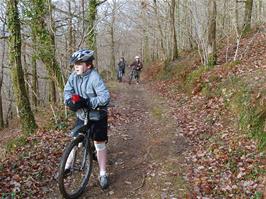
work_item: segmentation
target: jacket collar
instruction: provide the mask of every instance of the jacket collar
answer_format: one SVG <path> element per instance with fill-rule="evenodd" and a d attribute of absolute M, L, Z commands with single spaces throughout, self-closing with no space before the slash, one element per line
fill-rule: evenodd
<path fill-rule="evenodd" d="M 93 69 L 90 69 L 88 70 L 84 73 L 80 75 L 76 75 L 81 78 L 82 78 L 87 76 L 91 73 Z"/>

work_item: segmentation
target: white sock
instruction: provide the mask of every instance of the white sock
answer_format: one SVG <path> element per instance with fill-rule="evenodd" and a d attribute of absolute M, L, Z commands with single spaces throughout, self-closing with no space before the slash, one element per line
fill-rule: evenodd
<path fill-rule="evenodd" d="M 102 176 L 106 175 L 106 171 L 100 171 L 100 176 Z"/>
<path fill-rule="evenodd" d="M 76 152 L 76 148 L 77 147 L 73 148 L 68 157 L 66 162 L 65 169 L 69 169 L 71 166 L 73 162 L 75 153 Z"/>

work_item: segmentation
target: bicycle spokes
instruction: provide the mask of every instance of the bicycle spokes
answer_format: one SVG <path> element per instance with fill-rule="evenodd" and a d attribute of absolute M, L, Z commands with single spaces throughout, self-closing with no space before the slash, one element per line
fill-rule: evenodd
<path fill-rule="evenodd" d="M 89 176 L 90 176 L 92 165 L 92 161 L 90 161 L 91 158 L 87 156 L 91 156 L 90 155 L 88 150 L 87 147 L 84 147 L 83 144 L 77 143 L 72 149 L 68 155 L 66 163 L 65 168 L 69 167 L 69 165 L 71 165 L 69 169 L 71 171 L 69 172 L 64 174 L 63 177 L 63 187 L 67 195 L 73 195 L 80 191 L 80 190 L 85 188 L 88 181 Z"/>

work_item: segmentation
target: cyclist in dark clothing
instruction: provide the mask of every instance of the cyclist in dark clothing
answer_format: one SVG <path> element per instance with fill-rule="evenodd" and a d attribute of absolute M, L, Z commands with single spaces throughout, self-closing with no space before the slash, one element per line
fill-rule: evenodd
<path fill-rule="evenodd" d="M 136 55 L 135 60 L 132 64 L 130 64 L 131 69 L 132 67 L 131 77 L 130 77 L 132 80 L 133 76 L 134 74 L 137 81 L 137 83 L 139 83 L 140 73 L 143 67 L 143 63 L 140 61 L 140 57 L 138 55 L 137 57 Z"/>
<path fill-rule="evenodd" d="M 122 77 L 125 73 L 126 62 L 125 61 L 124 57 L 121 57 L 119 63 L 118 62 L 117 75 L 117 79 L 121 82 L 122 81 Z"/>

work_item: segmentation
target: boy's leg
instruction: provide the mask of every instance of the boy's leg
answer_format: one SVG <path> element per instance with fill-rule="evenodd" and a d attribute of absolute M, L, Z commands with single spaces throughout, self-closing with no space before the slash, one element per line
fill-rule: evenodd
<path fill-rule="evenodd" d="M 96 148 L 97 153 L 97 157 L 100 171 L 100 176 L 102 176 L 106 175 L 106 169 L 107 155 L 107 151 L 106 147 L 105 142 L 99 142 L 95 141 L 94 143 Z"/>
<path fill-rule="evenodd" d="M 107 156 L 107 152 L 106 143 L 108 139 L 107 134 L 107 125 L 108 127 L 107 120 L 107 116 L 102 119 L 101 120 L 94 123 L 94 130 L 93 128 L 94 134 L 94 142 L 97 153 L 97 157 L 99 166 L 99 178 L 100 184 L 103 189 L 107 188 L 109 184 L 109 180 L 108 179 L 106 170 Z"/>
<path fill-rule="evenodd" d="M 72 163 L 74 159 L 76 148 L 73 148 L 68 157 L 66 162 L 65 169 L 66 171 L 67 169 L 67 172 L 70 170 Z M 78 118 L 76 120 L 75 127 L 79 125 L 81 125 L 85 122 L 83 121 Z M 70 135 L 74 138 L 72 139 L 75 139 L 77 135 L 72 135 L 72 134 Z"/>
<path fill-rule="evenodd" d="M 138 84 L 139 82 L 139 71 L 136 71 L 136 80 Z"/>

